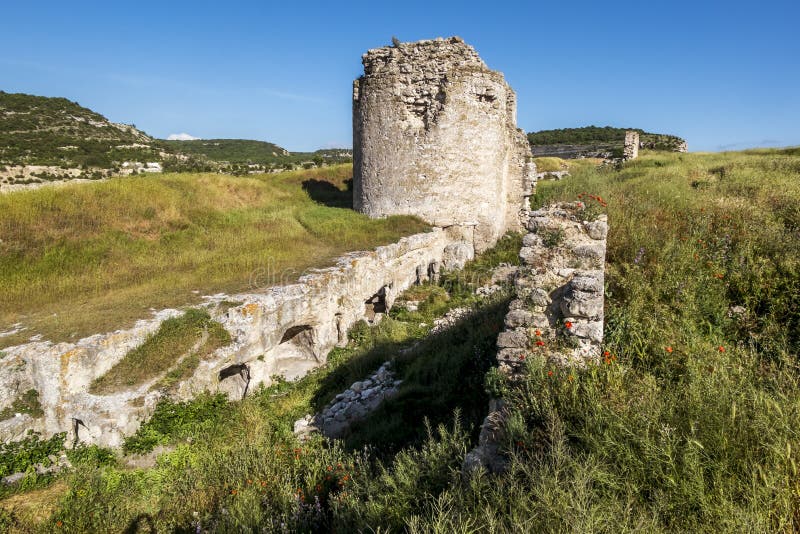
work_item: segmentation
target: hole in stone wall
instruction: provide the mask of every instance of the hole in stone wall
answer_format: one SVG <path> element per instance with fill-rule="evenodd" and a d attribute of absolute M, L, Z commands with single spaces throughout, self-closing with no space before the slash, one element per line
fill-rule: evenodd
<path fill-rule="evenodd" d="M 308 325 L 298 325 L 290 328 L 286 330 L 280 342 L 281 344 L 286 343 L 292 341 L 295 337 L 300 336 L 309 337 L 310 339 L 312 328 Z"/>
<path fill-rule="evenodd" d="M 368 322 L 373 323 L 379 320 L 382 315 L 386 313 L 387 309 L 386 298 L 386 286 L 384 286 L 374 295 L 365 302 L 365 318 Z"/>
<path fill-rule="evenodd" d="M 287 380 L 292 380 L 304 375 L 310 370 L 318 366 L 319 360 L 315 330 L 312 325 L 298 325 L 289 328 L 284 332 L 279 343 L 265 354 L 265 359 L 271 367 L 271 373 L 284 376 Z"/>
<path fill-rule="evenodd" d="M 227 393 L 230 398 L 239 398 L 243 399 L 246 395 L 249 387 L 250 379 L 250 370 L 247 364 L 236 364 L 223 368 L 219 373 L 220 391 Z"/>

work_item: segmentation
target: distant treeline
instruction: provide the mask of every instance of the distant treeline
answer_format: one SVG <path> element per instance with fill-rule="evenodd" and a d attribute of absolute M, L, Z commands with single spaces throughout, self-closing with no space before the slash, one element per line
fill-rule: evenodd
<path fill-rule="evenodd" d="M 626 130 L 634 130 L 639 132 L 641 141 L 651 148 L 670 150 L 674 149 L 684 140 L 676 136 L 647 132 L 638 128 L 618 128 L 609 126 L 599 127 L 593 125 L 580 128 L 568 128 L 538 131 L 526 134 L 531 145 L 585 145 L 608 144 L 623 144 Z"/>

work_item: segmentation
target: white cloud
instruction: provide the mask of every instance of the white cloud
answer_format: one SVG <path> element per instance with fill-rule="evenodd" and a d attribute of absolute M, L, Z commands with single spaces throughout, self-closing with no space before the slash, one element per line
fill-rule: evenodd
<path fill-rule="evenodd" d="M 195 137 L 187 133 L 180 133 L 178 134 L 170 134 L 167 138 L 167 140 L 177 140 L 181 141 L 196 140 L 201 138 Z"/>

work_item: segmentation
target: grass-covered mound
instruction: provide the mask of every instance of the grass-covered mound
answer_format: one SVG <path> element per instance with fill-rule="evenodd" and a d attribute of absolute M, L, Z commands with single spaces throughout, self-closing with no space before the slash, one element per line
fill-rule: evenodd
<path fill-rule="evenodd" d="M 0 338 L 1 347 L 23 342 L 36 332 L 56 341 L 113 330 L 150 315 L 150 309 L 196 303 L 198 295 L 294 281 L 308 267 L 322 266 L 346 251 L 369 249 L 425 229 L 425 225 L 408 216 L 374 220 L 350 210 L 352 193 L 346 189 L 352 170 L 347 164 L 318 170 L 240 178 L 216 174 L 181 174 L 113 179 L 102 183 L 73 185 L 0 195 L 0 332 L 21 321 L 28 329 L 17 335 Z"/>
<path fill-rule="evenodd" d="M 132 470 L 109 464 L 100 454 L 91 455 L 48 494 L 59 506 L 35 527 L 45 531 L 227 531 L 594 532 L 790 532 L 800 530 L 800 439 L 800 371 L 797 360 L 800 337 L 800 154 L 788 150 L 708 155 L 647 154 L 616 171 L 578 167 L 569 179 L 538 184 L 537 204 L 601 195 L 609 214 L 605 362 L 589 369 L 557 369 L 531 357 L 524 381 L 516 388 L 489 380 L 492 390 L 505 390 L 510 411 L 505 446 L 513 458 L 508 474 L 463 479 L 459 471 L 465 453 L 472 447 L 488 395 L 480 385 L 492 362 L 494 340 L 502 322 L 507 292 L 480 306 L 472 291 L 490 265 L 513 257 L 520 240 L 504 242 L 499 250 L 480 260 L 460 279 L 447 277 L 441 285 L 415 289 L 414 299 L 423 300 L 417 312 L 398 311 L 374 329 L 354 329 L 350 346 L 333 352 L 330 365 L 293 384 L 279 384 L 233 404 L 211 398 L 163 407 L 127 444 L 130 452 L 143 452 L 157 445 L 175 445 L 152 469 Z M 339 391 L 393 356 L 404 381 L 400 395 L 343 442 L 297 442 L 290 431 L 293 420 L 323 406 Z M 476 307 L 476 313 L 450 332 L 423 342 L 408 354 L 398 351 L 422 339 L 433 317 L 462 304 Z M 32 525 L 14 512 L 0 512 L 0 525 L 21 529 Z"/>

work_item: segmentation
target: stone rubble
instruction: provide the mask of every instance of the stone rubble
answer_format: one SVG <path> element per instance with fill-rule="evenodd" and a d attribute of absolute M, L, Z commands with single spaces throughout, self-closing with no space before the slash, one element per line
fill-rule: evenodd
<path fill-rule="evenodd" d="M 336 395 L 332 401 L 319 413 L 313 416 L 308 415 L 294 423 L 294 433 L 302 439 L 306 439 L 311 433 L 320 432 L 328 438 L 342 438 L 353 423 L 363 420 L 386 400 L 393 398 L 398 394 L 398 388 L 403 381 L 395 379 L 395 373 L 392 369 L 392 363 L 387 361 L 374 373 L 366 379 L 354 383 L 346 390 Z"/>

